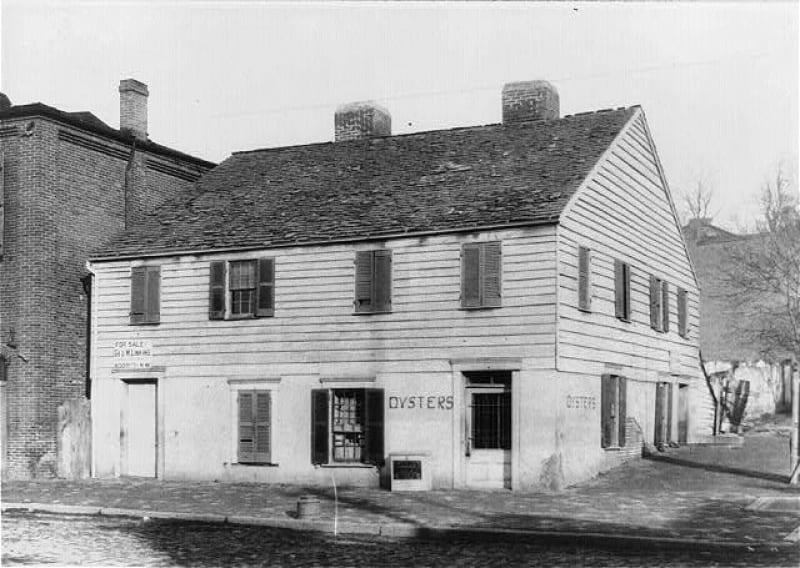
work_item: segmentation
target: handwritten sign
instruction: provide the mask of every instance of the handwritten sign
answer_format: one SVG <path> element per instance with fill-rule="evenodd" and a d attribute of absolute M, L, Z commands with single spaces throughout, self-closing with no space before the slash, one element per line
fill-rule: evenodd
<path fill-rule="evenodd" d="M 583 409 L 596 409 L 596 397 L 592 396 L 584 396 L 568 395 L 566 398 L 566 407 L 569 409 L 574 409 L 578 410 Z"/>
<path fill-rule="evenodd" d="M 453 396 L 435 395 L 423 396 L 425 395 L 410 395 L 406 396 L 389 396 L 389 409 L 420 409 L 443 410 L 452 410 L 454 405 Z"/>
<path fill-rule="evenodd" d="M 152 343 L 148 340 L 120 340 L 113 343 L 113 369 L 146 369 L 151 367 L 152 357 Z"/>

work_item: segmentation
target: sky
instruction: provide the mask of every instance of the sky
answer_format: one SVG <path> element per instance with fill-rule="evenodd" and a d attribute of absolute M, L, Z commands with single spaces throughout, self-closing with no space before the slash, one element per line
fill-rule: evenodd
<path fill-rule="evenodd" d="M 149 84 L 149 132 L 151 140 L 212 161 L 221 161 L 235 151 L 328 141 L 333 139 L 333 116 L 338 104 L 371 99 L 390 109 L 395 134 L 501 122 L 500 93 L 505 82 L 546 78 L 559 90 L 562 115 L 614 107 L 642 105 L 673 195 L 679 203 L 680 193 L 700 181 L 715 191 L 714 220 L 730 228 L 749 226 L 757 213 L 756 193 L 780 166 L 798 187 L 798 2 L 635 3 L 571 2 L 523 3 L 324 2 L 90 1 L 0 0 L 0 89 L 16 104 L 42 102 L 66 111 L 89 110 L 113 127 L 119 126 L 119 80 L 132 77 Z"/>

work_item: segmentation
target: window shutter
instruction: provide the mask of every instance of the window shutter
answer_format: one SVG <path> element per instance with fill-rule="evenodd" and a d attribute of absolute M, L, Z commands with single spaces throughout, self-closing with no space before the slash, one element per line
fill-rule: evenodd
<path fill-rule="evenodd" d="M 664 383 L 658 382 L 656 386 L 655 423 L 654 442 L 656 446 L 662 445 L 664 442 L 663 436 L 664 420 Z"/>
<path fill-rule="evenodd" d="M 480 307 L 480 249 L 478 244 L 464 244 L 462 251 L 462 299 L 461 303 L 462 307 Z"/>
<path fill-rule="evenodd" d="M 662 299 L 661 303 L 662 309 L 662 329 L 664 332 L 668 332 L 670 327 L 670 316 L 669 293 L 669 286 L 668 282 L 664 281 L 662 283 Z"/>
<path fill-rule="evenodd" d="M 687 292 L 682 289 L 678 289 L 677 301 L 678 315 L 678 328 L 679 334 L 683 337 L 687 337 Z"/>
<path fill-rule="evenodd" d="M 486 307 L 501 307 L 502 268 L 501 242 L 482 243 L 481 250 L 482 297 L 480 305 Z"/>
<path fill-rule="evenodd" d="M 145 321 L 149 323 L 158 323 L 160 320 L 160 267 L 147 267 L 146 276 Z"/>
<path fill-rule="evenodd" d="M 618 385 L 618 445 L 621 447 L 625 447 L 626 443 L 626 420 L 627 416 L 626 403 L 626 379 L 623 377 L 617 377 Z"/>
<path fill-rule="evenodd" d="M 328 423 L 329 415 L 329 391 L 326 389 L 314 389 L 311 391 L 312 399 L 311 449 L 311 460 L 313 464 L 324 464 L 329 462 L 329 427 Z"/>
<path fill-rule="evenodd" d="M 130 323 L 142 323 L 145 319 L 146 308 L 145 304 L 146 284 L 146 267 L 133 267 L 131 271 L 131 300 Z"/>
<path fill-rule="evenodd" d="M 650 279 L 650 326 L 655 330 L 660 330 L 659 322 L 661 289 L 660 282 L 661 281 L 651 274 Z"/>
<path fill-rule="evenodd" d="M 626 320 L 630 320 L 631 314 L 631 286 L 630 265 L 623 263 L 623 282 L 624 304 L 624 317 Z"/>
<path fill-rule="evenodd" d="M 270 419 L 271 411 L 271 399 L 270 392 L 267 391 L 255 392 L 254 424 L 255 428 L 255 440 L 254 457 L 255 461 L 262 463 L 269 463 L 271 460 L 270 433 L 271 423 Z"/>
<path fill-rule="evenodd" d="M 365 462 L 378 465 L 382 465 L 384 461 L 384 393 L 383 389 L 366 389 L 365 395 L 366 419 L 366 449 Z"/>
<path fill-rule="evenodd" d="M 665 442 L 669 443 L 672 439 L 672 425 L 673 403 L 673 384 L 668 382 L 666 391 L 667 401 L 666 429 Z"/>
<path fill-rule="evenodd" d="M 373 251 L 356 251 L 355 270 L 356 274 L 355 279 L 355 312 L 370 312 L 374 310 L 373 301 Z"/>
<path fill-rule="evenodd" d="M 612 398 L 614 393 L 613 386 L 613 377 L 610 375 L 602 375 L 601 380 L 601 446 L 604 448 L 611 446 L 612 440 L 611 430 L 613 426 L 612 419 Z"/>
<path fill-rule="evenodd" d="M 209 312 L 209 319 L 215 320 L 220 319 L 224 319 L 225 313 L 225 261 L 214 261 L 210 263 L 210 289 Z"/>
<path fill-rule="evenodd" d="M 625 319 L 625 303 L 624 280 L 624 264 L 616 258 L 614 262 L 615 274 L 615 314 L 617 318 Z"/>
<path fill-rule="evenodd" d="M 378 312 L 386 312 L 391 311 L 391 263 L 392 259 L 390 250 L 375 250 L 374 255 L 374 310 Z"/>
<path fill-rule="evenodd" d="M 256 309 L 256 317 L 268 317 L 274 315 L 274 258 L 260 258 L 258 264 L 258 279 Z"/>
<path fill-rule="evenodd" d="M 589 311 L 591 307 L 590 268 L 590 249 L 581 246 L 578 250 L 578 284 L 579 308 L 583 310 Z"/>
<path fill-rule="evenodd" d="M 238 462 L 251 462 L 255 461 L 255 425 L 253 409 L 253 393 L 240 391 L 238 394 L 239 418 L 238 437 Z"/>

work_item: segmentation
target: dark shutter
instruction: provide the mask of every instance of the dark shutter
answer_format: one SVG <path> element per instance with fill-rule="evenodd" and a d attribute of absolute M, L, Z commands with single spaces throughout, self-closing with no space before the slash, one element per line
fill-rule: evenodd
<path fill-rule="evenodd" d="M 669 290 L 669 286 L 668 282 L 664 281 L 662 283 L 662 328 L 664 332 L 668 332 L 670 327 L 670 315 Z"/>
<path fill-rule="evenodd" d="M 612 430 L 613 426 L 612 419 L 612 398 L 614 393 L 613 384 L 613 377 L 610 375 L 602 375 L 601 380 L 601 445 L 603 448 L 610 447 L 612 442 Z"/>
<path fill-rule="evenodd" d="M 357 251 L 355 262 L 355 312 L 370 312 L 374 311 L 373 300 L 373 251 Z"/>
<path fill-rule="evenodd" d="M 625 298 L 624 283 L 625 269 L 624 271 L 625 264 L 615 258 L 614 264 L 615 272 L 615 314 L 617 318 L 626 319 L 625 310 Z"/>
<path fill-rule="evenodd" d="M 266 391 L 255 392 L 254 422 L 255 430 L 255 439 L 254 458 L 256 462 L 267 463 L 271 461 L 270 433 L 271 423 L 270 419 L 271 411 L 271 399 L 270 392 Z"/>
<path fill-rule="evenodd" d="M 158 323 L 160 320 L 160 267 L 147 267 L 146 276 L 146 290 L 145 313 L 145 321 L 151 323 Z"/>
<path fill-rule="evenodd" d="M 209 319 L 224 319 L 225 313 L 225 261 L 214 261 L 210 263 L 209 314 Z"/>
<path fill-rule="evenodd" d="M 133 267 L 131 271 L 131 300 L 130 323 L 141 323 L 145 321 L 146 305 L 145 307 L 146 284 L 146 267 Z"/>
<path fill-rule="evenodd" d="M 324 464 L 329 462 L 329 427 L 328 423 L 329 415 L 329 391 L 326 389 L 313 389 L 311 392 L 312 398 L 311 402 L 312 406 L 311 413 L 311 460 L 313 464 Z"/>
<path fill-rule="evenodd" d="M 238 424 L 238 462 L 253 462 L 255 459 L 255 425 L 253 409 L 253 393 L 241 391 L 238 394 L 239 419 Z"/>
<path fill-rule="evenodd" d="M 663 437 L 664 425 L 664 397 L 665 393 L 664 384 L 660 382 L 656 384 L 655 424 L 654 433 L 654 442 L 656 446 L 663 445 L 664 441 Z"/>
<path fill-rule="evenodd" d="M 617 377 L 618 385 L 618 445 L 621 447 L 625 447 L 626 443 L 626 430 L 627 408 L 626 410 L 627 396 L 626 379 L 623 377 Z"/>
<path fill-rule="evenodd" d="M 464 244 L 462 251 L 462 299 L 461 303 L 462 307 L 480 307 L 480 249 L 478 244 Z"/>
<path fill-rule="evenodd" d="M 366 453 L 364 462 L 378 465 L 382 465 L 384 461 L 384 393 L 383 389 L 366 389 L 365 393 L 366 419 Z"/>
<path fill-rule="evenodd" d="M 630 265 L 623 263 L 623 281 L 624 303 L 624 317 L 626 320 L 630 320 L 631 314 L 631 298 Z"/>
<path fill-rule="evenodd" d="M 391 311 L 391 265 L 392 259 L 390 250 L 375 250 L 373 264 L 374 268 L 374 282 L 373 286 L 374 294 L 374 311 L 379 312 L 386 312 Z"/>
<path fill-rule="evenodd" d="M 666 426 L 666 431 L 665 442 L 670 442 L 672 439 L 672 426 L 673 404 L 673 384 L 668 382 L 666 391 L 667 401 Z"/>
<path fill-rule="evenodd" d="M 650 324 L 652 329 L 660 330 L 659 320 L 660 312 L 660 305 L 661 291 L 660 280 L 651 274 L 650 279 L 649 307 L 650 305 Z"/>
<path fill-rule="evenodd" d="M 501 242 L 482 243 L 481 250 L 482 300 L 480 305 L 486 307 L 501 307 L 502 270 Z"/>
<path fill-rule="evenodd" d="M 678 315 L 678 329 L 679 333 L 682 337 L 686 337 L 687 333 L 687 295 L 686 291 L 682 289 L 678 289 L 677 301 Z"/>
<path fill-rule="evenodd" d="M 256 317 L 266 317 L 274 315 L 274 258 L 261 258 L 258 262 L 258 277 L 256 309 Z"/>
<path fill-rule="evenodd" d="M 581 246 L 578 250 L 578 284 L 579 308 L 587 311 L 591 309 L 590 269 L 590 249 Z"/>

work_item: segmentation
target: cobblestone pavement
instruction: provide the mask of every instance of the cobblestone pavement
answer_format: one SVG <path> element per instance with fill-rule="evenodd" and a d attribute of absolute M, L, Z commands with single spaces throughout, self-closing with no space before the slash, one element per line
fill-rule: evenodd
<path fill-rule="evenodd" d="M 800 488 L 788 485 L 788 438 L 782 430 L 751 431 L 740 448 L 698 447 L 679 448 L 622 466 L 589 482 L 555 493 L 436 491 L 416 493 L 395 493 L 378 489 L 339 488 L 338 525 L 342 532 L 378 532 L 388 529 L 470 529 L 562 532 L 662 539 L 689 539 L 720 543 L 779 543 L 800 525 L 798 508 L 779 511 L 746 508 L 760 497 L 800 500 Z M 124 480 L 113 480 L 5 482 L 2 487 L 2 503 L 30 503 L 138 510 L 229 517 L 248 517 L 258 522 L 302 529 L 304 525 L 293 518 L 297 500 L 301 495 L 314 495 L 320 498 L 325 530 L 331 530 L 334 505 L 332 489 L 274 485 Z M 393 534 L 412 534 L 407 530 L 394 530 Z"/>
<path fill-rule="evenodd" d="M 602 548 L 581 542 L 543 542 L 534 538 L 504 540 L 496 537 L 477 539 L 393 539 L 362 535 L 334 536 L 328 533 L 303 532 L 276 528 L 118 518 L 12 514 L 3 517 L 3 565 L 30 564 L 80 565 L 213 566 L 589 566 L 602 567 L 635 566 L 797 566 L 797 557 L 795 549 L 736 550 L 693 548 L 656 548 L 645 543 L 639 547 Z"/>

